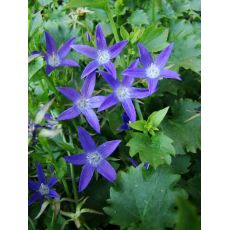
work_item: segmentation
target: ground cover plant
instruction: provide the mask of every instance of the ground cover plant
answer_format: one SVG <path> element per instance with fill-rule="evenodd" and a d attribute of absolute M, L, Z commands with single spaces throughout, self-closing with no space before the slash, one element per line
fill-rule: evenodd
<path fill-rule="evenodd" d="M 28 213 L 29 229 L 70 229 L 94 230 L 107 229 L 156 230 L 170 229 L 179 230 L 200 230 L 200 110 L 200 2 L 196 0 L 178 0 L 174 1 L 156 0 L 133 1 L 129 0 L 61 0 L 29 0 L 29 25 L 28 38 L 29 54 L 28 67 L 29 83 L 28 87 L 29 111 L 28 174 L 29 178 Z"/>

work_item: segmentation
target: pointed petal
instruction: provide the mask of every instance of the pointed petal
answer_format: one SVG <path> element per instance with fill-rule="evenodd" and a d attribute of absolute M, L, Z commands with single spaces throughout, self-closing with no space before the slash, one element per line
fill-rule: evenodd
<path fill-rule="evenodd" d="M 144 98 L 149 96 L 150 94 L 149 95 L 149 90 L 147 89 L 138 88 L 132 87 L 131 90 L 131 98 Z"/>
<path fill-rule="evenodd" d="M 122 81 L 123 85 L 130 87 L 132 84 L 134 80 L 134 77 L 130 76 L 124 75 Z"/>
<path fill-rule="evenodd" d="M 49 194 L 47 194 L 47 197 L 58 199 L 60 199 L 60 195 L 55 191 L 56 190 L 50 189 Z"/>
<path fill-rule="evenodd" d="M 141 68 L 133 68 L 131 69 L 127 69 L 122 72 L 122 75 L 127 75 L 132 77 L 141 78 L 146 78 L 146 74 L 145 69 Z"/>
<path fill-rule="evenodd" d="M 79 192 L 82 192 L 88 185 L 92 178 L 94 172 L 94 168 L 88 164 L 86 164 L 83 168 L 83 169 L 80 175 L 79 186 Z"/>
<path fill-rule="evenodd" d="M 165 78 L 170 78 L 178 80 L 182 80 L 181 79 L 178 73 L 172 70 L 164 69 L 163 69 L 160 74 L 162 76 Z"/>
<path fill-rule="evenodd" d="M 120 144 L 121 140 L 114 140 L 112 141 L 108 141 L 99 146 L 98 147 L 97 149 L 99 153 L 104 157 L 102 158 L 106 158 L 113 153 L 118 146 Z"/>
<path fill-rule="evenodd" d="M 72 47 L 75 51 L 84 55 L 90 58 L 95 59 L 97 58 L 97 49 L 96 49 L 93 47 L 91 47 L 87 45 L 72 45 Z"/>
<path fill-rule="evenodd" d="M 166 64 L 169 58 L 172 51 L 173 45 L 174 44 L 171 44 L 167 46 L 156 58 L 155 63 L 160 69 L 164 67 Z"/>
<path fill-rule="evenodd" d="M 110 94 L 110 95 L 106 97 L 104 101 L 98 110 L 98 112 L 100 112 L 108 108 L 113 106 L 119 102 L 117 98 L 114 94 Z"/>
<path fill-rule="evenodd" d="M 88 63 L 88 65 L 87 65 L 82 73 L 81 77 L 83 78 L 87 76 L 95 70 L 99 65 L 100 64 L 96 61 L 91 61 L 93 62 Z"/>
<path fill-rule="evenodd" d="M 75 41 L 76 38 L 74 37 L 72 38 L 67 41 L 59 48 L 58 53 L 58 54 L 62 60 L 67 54 L 68 54 L 71 49 L 71 45 L 73 45 Z"/>
<path fill-rule="evenodd" d="M 63 59 L 60 65 L 61 66 L 68 66 L 79 67 L 80 66 L 75 60 L 71 59 Z"/>
<path fill-rule="evenodd" d="M 81 113 L 79 109 L 78 110 L 77 106 L 73 105 L 75 106 L 73 106 L 66 110 L 61 113 L 57 118 L 58 121 L 71 119 L 76 117 Z"/>
<path fill-rule="evenodd" d="M 138 166 L 138 162 L 134 159 L 130 157 L 128 157 L 129 160 L 135 168 L 136 167 Z"/>
<path fill-rule="evenodd" d="M 91 127 L 98 133 L 100 133 L 100 126 L 99 121 L 96 114 L 95 113 L 92 109 L 90 109 L 82 111 L 83 115 L 87 118 L 86 119 Z"/>
<path fill-rule="evenodd" d="M 138 66 L 139 62 L 139 58 L 135 59 L 128 67 L 130 69 L 139 67 Z"/>
<path fill-rule="evenodd" d="M 153 94 L 154 93 L 155 93 L 157 89 L 158 79 L 159 78 L 154 78 L 156 79 L 148 79 L 148 86 L 149 92 L 150 94 L 149 95 Z"/>
<path fill-rule="evenodd" d="M 45 32 L 46 48 L 46 49 L 49 54 L 56 53 L 57 49 L 56 48 L 56 44 L 52 36 L 46 31 Z"/>
<path fill-rule="evenodd" d="M 139 50 L 140 58 L 140 60 L 144 67 L 147 67 L 153 63 L 153 60 L 151 55 L 147 49 L 140 43 L 138 43 L 138 46 L 137 44 Z"/>
<path fill-rule="evenodd" d="M 115 44 L 108 49 L 110 53 L 111 57 L 111 59 L 116 57 L 123 49 L 127 44 L 128 42 L 128 40 L 124 40 L 124 41 L 119 42 Z"/>
<path fill-rule="evenodd" d="M 104 101 L 106 97 L 107 96 L 95 96 L 93 98 L 92 96 L 89 100 L 90 106 L 90 108 L 99 108 Z"/>
<path fill-rule="evenodd" d="M 150 163 L 146 162 L 145 161 L 144 166 L 147 170 L 149 168 L 149 164 Z"/>
<path fill-rule="evenodd" d="M 90 152 L 96 150 L 96 145 L 94 141 L 87 131 L 83 128 L 79 126 L 78 129 L 78 136 L 82 147 L 86 152 Z"/>
<path fill-rule="evenodd" d="M 111 74 L 114 79 L 118 78 L 117 77 L 116 74 L 117 76 L 116 71 L 114 64 L 110 61 L 108 62 L 103 65 L 106 70 Z"/>
<path fill-rule="evenodd" d="M 135 108 L 133 104 L 131 99 L 127 99 L 123 101 L 122 100 L 122 105 L 126 113 L 132 122 L 136 121 L 136 113 Z"/>
<path fill-rule="evenodd" d="M 102 160 L 99 165 L 98 165 L 96 170 L 98 170 L 96 171 L 108 180 L 108 181 L 113 182 L 116 178 L 116 173 L 112 166 L 110 165 L 108 161 L 104 160 Z"/>
<path fill-rule="evenodd" d="M 41 198 L 41 194 L 38 192 L 37 192 L 33 194 L 29 199 L 28 205 L 30 206 L 31 205 L 37 200 Z"/>
<path fill-rule="evenodd" d="M 70 100 L 74 102 L 80 97 L 80 93 L 75 90 L 74 88 L 66 87 L 57 87 L 57 90 Z"/>
<path fill-rule="evenodd" d="M 42 168 L 41 164 L 38 164 L 36 169 L 37 173 L 38 179 L 39 184 L 44 183 L 42 184 L 46 184 L 46 178 Z"/>
<path fill-rule="evenodd" d="M 96 42 L 98 49 L 102 50 L 107 49 L 107 45 L 106 41 L 102 28 L 100 24 L 99 23 L 96 27 Z"/>
<path fill-rule="evenodd" d="M 97 73 L 93 72 L 87 76 L 83 84 L 81 91 L 82 96 L 89 97 L 92 95 L 95 85 L 96 79 L 96 74 Z"/>
<path fill-rule="evenodd" d="M 107 83 L 114 89 L 120 85 L 120 84 L 119 80 L 114 79 L 114 77 L 109 73 L 103 71 L 99 71 L 100 75 L 102 75 L 102 76 Z"/>
<path fill-rule="evenodd" d="M 131 128 L 126 124 L 124 124 L 120 126 L 116 129 L 119 130 L 129 130 Z"/>
<path fill-rule="evenodd" d="M 71 156 L 65 156 L 64 159 L 69 163 L 76 165 L 82 165 L 87 163 L 86 154 L 84 153 L 80 153 L 82 154 L 75 154 Z"/>
<path fill-rule="evenodd" d="M 56 67 L 53 67 L 47 64 L 46 66 L 46 70 L 45 71 L 48 76 L 52 71 L 56 69 Z"/>
<path fill-rule="evenodd" d="M 37 191 L 39 189 L 39 185 L 33 181 L 29 179 L 28 182 L 28 186 L 30 190 Z"/>
<path fill-rule="evenodd" d="M 54 176 L 52 177 L 48 180 L 48 186 L 50 187 L 54 186 L 57 182 L 57 178 Z"/>

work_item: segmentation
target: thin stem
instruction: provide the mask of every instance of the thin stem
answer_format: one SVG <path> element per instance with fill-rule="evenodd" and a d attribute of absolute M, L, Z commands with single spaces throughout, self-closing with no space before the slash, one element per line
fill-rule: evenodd
<path fill-rule="evenodd" d="M 139 120 L 144 120 L 143 117 L 140 107 L 140 106 L 137 100 L 134 100 L 135 107 L 139 118 Z"/>
<path fill-rule="evenodd" d="M 106 8 L 106 9 L 109 20 L 112 28 L 113 34 L 114 32 L 115 41 L 118 42 L 119 42 L 119 38 L 115 22 L 114 22 L 112 13 L 108 5 Z"/>
<path fill-rule="evenodd" d="M 28 215 L 29 224 L 30 223 L 33 230 L 37 230 L 36 229 L 32 220 Z"/>
<path fill-rule="evenodd" d="M 65 179 L 63 177 L 62 181 L 65 191 L 68 197 L 71 198 L 71 196 L 69 190 L 68 185 Z"/>

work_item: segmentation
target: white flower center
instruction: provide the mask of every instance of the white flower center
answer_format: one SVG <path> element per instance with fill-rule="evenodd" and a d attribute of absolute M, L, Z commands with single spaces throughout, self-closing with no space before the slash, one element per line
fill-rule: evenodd
<path fill-rule="evenodd" d="M 160 69 L 153 63 L 146 69 L 146 73 L 147 77 L 152 78 L 153 79 L 158 77 L 160 73 Z"/>
<path fill-rule="evenodd" d="M 89 108 L 89 100 L 85 98 L 80 98 L 76 103 L 78 108 L 81 110 L 85 110 Z"/>
<path fill-rule="evenodd" d="M 130 97 L 130 90 L 129 88 L 124 86 L 121 86 L 116 89 L 116 94 L 119 100 L 122 101 Z"/>
<path fill-rule="evenodd" d="M 110 55 L 108 51 L 109 50 L 98 50 L 97 52 L 98 58 L 97 56 L 97 60 L 99 64 L 103 64 L 107 63 L 110 59 Z"/>
<path fill-rule="evenodd" d="M 42 195 L 47 195 L 49 193 L 49 189 L 48 185 L 43 184 L 42 182 L 39 189 L 39 191 L 41 194 Z"/>
<path fill-rule="evenodd" d="M 94 153 L 90 153 L 87 155 L 87 159 L 89 163 L 90 164 L 95 167 L 96 166 L 98 165 L 103 158 L 102 158 L 101 154 L 97 152 L 92 152 Z"/>
<path fill-rule="evenodd" d="M 56 67 L 60 65 L 60 57 L 59 59 L 58 55 L 54 54 L 53 55 L 49 55 L 48 58 L 48 64 L 53 67 Z"/>

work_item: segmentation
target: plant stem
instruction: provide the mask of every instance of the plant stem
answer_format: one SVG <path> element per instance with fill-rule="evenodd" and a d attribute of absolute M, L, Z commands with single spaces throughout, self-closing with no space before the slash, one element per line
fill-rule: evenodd
<path fill-rule="evenodd" d="M 156 0 L 152 0 L 152 23 L 154 23 L 155 25 L 156 19 L 155 9 L 156 5 Z"/>
<path fill-rule="evenodd" d="M 110 23 L 110 24 L 112 28 L 113 34 L 114 32 L 115 41 L 118 42 L 119 42 L 119 38 L 118 33 L 117 31 L 115 22 L 114 22 L 112 13 L 108 5 L 106 8 L 107 13 Z"/>
<path fill-rule="evenodd" d="M 144 120 L 143 117 L 140 107 L 140 106 L 136 99 L 135 98 L 134 102 L 137 113 L 140 120 Z"/>
<path fill-rule="evenodd" d="M 63 177 L 62 181 L 65 191 L 68 197 L 71 198 L 71 197 L 67 183 L 65 179 Z"/>
<path fill-rule="evenodd" d="M 32 220 L 28 215 L 29 224 L 30 223 L 33 230 L 37 230 L 36 229 Z"/>

